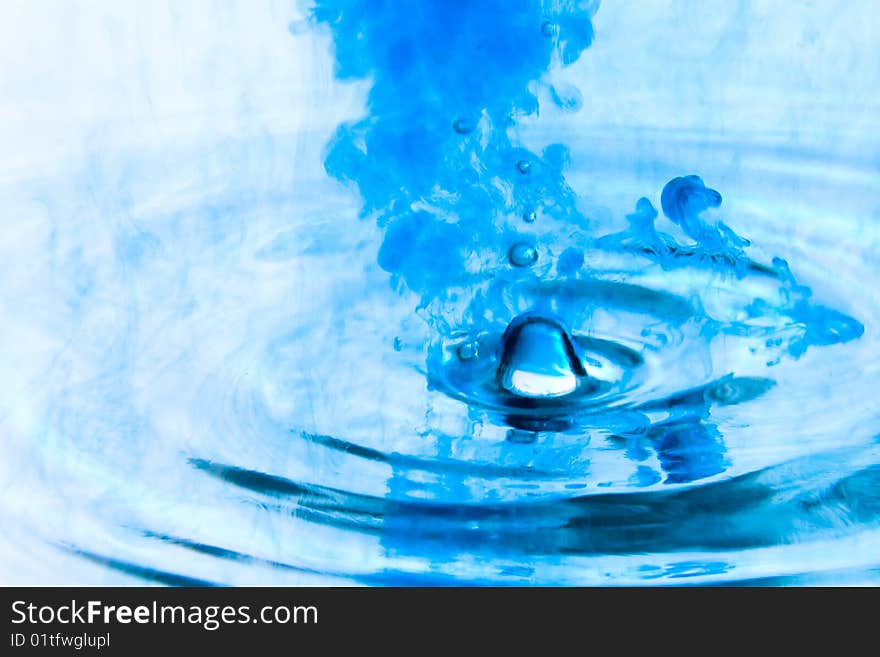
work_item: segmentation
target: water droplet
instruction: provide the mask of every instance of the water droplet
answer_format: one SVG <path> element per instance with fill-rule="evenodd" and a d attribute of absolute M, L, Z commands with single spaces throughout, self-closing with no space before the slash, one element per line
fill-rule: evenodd
<path fill-rule="evenodd" d="M 528 174 L 531 169 L 531 163 L 527 160 L 521 160 L 517 162 L 517 168 L 521 174 Z"/>
<path fill-rule="evenodd" d="M 479 355 L 479 343 L 475 340 L 460 344 L 456 351 L 457 355 L 460 360 L 471 360 L 475 358 Z"/>
<path fill-rule="evenodd" d="M 576 352 L 573 341 L 565 327 L 558 321 L 538 314 L 528 313 L 513 319 L 502 337 L 500 364 L 496 376 L 496 382 L 505 390 L 520 397 L 535 398 L 548 398 L 564 396 L 577 390 L 580 378 L 587 374 Z"/>
<path fill-rule="evenodd" d="M 537 218 L 537 213 L 533 210 L 527 210 L 523 215 L 523 220 L 527 223 L 534 223 Z"/>
<path fill-rule="evenodd" d="M 457 133 L 462 134 L 467 134 L 473 131 L 476 126 L 474 122 L 468 119 L 464 118 L 457 118 L 453 124 L 453 128 Z"/>
<path fill-rule="evenodd" d="M 538 258 L 538 254 L 536 248 L 531 244 L 527 242 L 519 242 L 512 245 L 508 251 L 508 258 L 511 265 L 518 267 L 527 267 L 535 264 Z"/>

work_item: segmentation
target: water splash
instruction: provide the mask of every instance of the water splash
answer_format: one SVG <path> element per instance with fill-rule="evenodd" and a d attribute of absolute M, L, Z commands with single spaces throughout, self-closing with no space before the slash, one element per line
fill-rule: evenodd
<path fill-rule="evenodd" d="M 769 365 L 785 355 L 797 358 L 811 346 L 856 340 L 864 330 L 858 320 L 811 302 L 809 289 L 797 283 L 787 266 L 777 259 L 770 266 L 751 260 L 745 250 L 751 245 L 719 216 L 723 196 L 694 174 L 671 179 L 660 193 L 660 205 L 673 233 L 657 229 L 658 212 L 648 198 L 640 197 L 624 231 L 601 234 L 564 178 L 570 152 L 564 144 L 549 144 L 538 154 L 517 142 L 517 120 L 539 113 L 538 88 L 546 87 L 551 101 L 566 110 L 580 110 L 584 100 L 573 86 L 555 86 L 547 80 L 554 69 L 572 64 L 590 44 L 596 3 L 532 1 L 512 7 L 500 2 L 423 2 L 409 12 L 403 29 L 398 4 L 381 2 L 365 5 L 344 0 L 320 0 L 312 17 L 331 28 L 339 78 L 371 78 L 367 118 L 340 126 L 324 165 L 332 176 L 355 184 L 363 200 L 362 215 L 376 220 L 386 231 L 377 259 L 395 283 L 419 294 L 424 316 L 439 337 L 428 363 L 433 384 L 470 403 L 505 404 L 504 393 L 519 388 L 509 370 L 511 342 L 500 335 L 520 330 L 519 313 L 555 315 L 588 342 L 575 363 L 559 370 L 554 355 L 562 343 L 547 336 L 527 343 L 544 344 L 549 369 L 558 373 L 550 398 L 579 387 L 562 371 L 601 370 L 586 404 L 604 398 L 603 409 L 638 378 L 644 341 L 634 349 L 620 325 L 606 335 L 589 323 L 596 310 L 641 314 L 636 338 L 643 340 L 658 322 L 690 327 L 692 349 L 704 352 L 704 374 L 731 366 L 710 360 L 708 344 L 719 334 L 762 340 L 769 352 L 761 355 Z M 652 261 L 664 271 L 687 270 L 691 278 L 638 283 Z M 577 413 L 578 405 L 566 399 L 565 414 Z M 691 383 L 697 388 L 709 382 L 696 377 Z M 543 324 L 525 324 L 530 332 Z"/>
<path fill-rule="evenodd" d="M 553 584 L 720 582 L 816 577 L 842 569 L 876 580 L 880 521 L 877 380 L 876 220 L 876 150 L 802 152 L 798 137 L 773 142 L 749 128 L 727 139 L 631 129 L 599 133 L 586 127 L 603 100 L 573 65 L 590 42 L 595 3 L 427 2 L 318 2 L 311 23 L 266 28 L 325 50 L 333 40 L 339 76 L 372 84 L 364 117 L 340 126 L 323 157 L 317 153 L 332 133 L 310 124 L 316 114 L 328 114 L 327 80 L 312 80 L 295 107 L 272 96 L 273 117 L 303 112 L 297 135 L 255 121 L 221 144 L 125 152 L 105 148 L 83 168 L 23 189 L 27 204 L 8 203 L 7 302 L 2 474 L 6 569 L 57 581 L 186 583 Z M 652 10 L 645 9 L 604 24 L 601 38 L 614 40 Z M 612 94 L 640 55 L 627 42 Z M 671 41 L 654 14 L 640 38 Z M 638 116 L 646 122 L 664 107 L 653 101 Z M 715 42 L 697 29 L 688 44 Z M 693 108 L 687 99 L 671 99 L 676 112 Z M 717 56 L 711 82 L 725 84 Z M 262 60 L 243 79 L 273 67 Z"/>
<path fill-rule="evenodd" d="M 437 442 L 436 464 L 448 461 L 452 448 L 501 426 L 510 456 L 531 454 L 528 476 L 483 478 L 479 487 L 467 483 L 472 475 L 445 473 L 429 483 L 407 466 L 395 468 L 389 484 L 393 500 L 418 496 L 453 504 L 429 518 L 459 517 L 462 504 L 489 504 L 498 499 L 517 499 L 518 488 L 530 495 L 606 495 L 611 491 L 701 485 L 737 471 L 716 418 L 727 407 L 751 403 L 776 387 L 769 370 L 784 357 L 799 358 L 810 348 L 855 340 L 865 331 L 859 320 L 812 302 L 810 289 L 798 283 L 782 259 L 766 264 L 749 257 L 750 240 L 734 232 L 722 212 L 722 195 L 693 173 L 667 182 L 658 199 L 669 228 L 659 227 L 656 206 L 646 197 L 639 198 L 622 231 L 607 230 L 614 222 L 595 220 L 565 179 L 570 149 L 555 142 L 534 153 L 517 141 L 517 120 L 540 112 L 537 90 L 543 85 L 551 102 L 570 113 L 586 104 L 576 88 L 547 82 L 554 68 L 572 64 L 591 41 L 595 3 L 421 3 L 402 30 L 396 7 L 382 2 L 367 14 L 348 2 L 321 0 L 313 16 L 331 28 L 340 77 L 370 76 L 369 117 L 340 127 L 325 163 L 328 174 L 356 184 L 363 200 L 362 216 L 375 219 L 385 231 L 377 261 L 391 275 L 395 289 L 413 291 L 432 331 L 425 374 L 430 387 L 466 405 L 470 427 L 459 439 L 441 434 L 442 419 L 430 423 L 421 436 Z M 537 522 L 516 506 L 515 519 L 488 519 L 479 512 L 468 521 L 488 533 L 463 536 L 460 522 L 447 523 L 442 533 L 460 549 L 469 544 L 503 552 L 522 542 L 533 546 Z M 395 554 L 432 555 L 433 562 L 456 562 L 423 527 L 426 509 L 421 506 L 402 513 L 389 511 L 382 544 Z M 656 574 L 662 578 L 723 576 L 734 566 L 717 561 L 667 565 Z M 562 483 L 534 482 L 536 461 L 562 475 Z M 630 543 L 579 545 L 574 551 L 636 550 Z M 592 513 L 603 513 L 588 503 L 587 519 L 562 521 L 566 527 L 584 522 L 604 536 Z M 484 467 L 502 455 L 480 450 L 469 467 Z M 628 468 L 599 455 L 609 450 L 622 452 Z M 584 539 L 576 530 L 561 541 Z M 650 579 L 655 573 L 644 570 L 637 579 Z M 643 534 L 657 537 L 655 524 Z"/>
<path fill-rule="evenodd" d="M 577 389 L 586 372 L 567 329 L 559 322 L 541 315 L 526 314 L 518 317 L 511 322 L 502 337 L 499 366 L 495 381 L 505 390 L 515 395 L 530 399 L 539 399 L 569 395 Z"/>

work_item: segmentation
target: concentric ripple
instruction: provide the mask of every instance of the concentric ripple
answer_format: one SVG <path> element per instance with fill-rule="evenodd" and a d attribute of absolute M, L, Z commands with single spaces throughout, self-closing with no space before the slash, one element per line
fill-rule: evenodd
<path fill-rule="evenodd" d="M 449 321 L 439 338 L 430 323 L 411 313 L 412 298 L 380 283 L 385 275 L 371 264 L 377 238 L 366 223 L 360 233 L 326 224 L 353 209 L 328 212 L 326 193 L 309 204 L 303 196 L 231 207 L 229 197 L 167 198 L 160 214 L 141 215 L 164 250 L 144 258 L 143 272 L 125 279 L 97 256 L 94 287 L 104 291 L 68 309 L 87 326 L 99 327 L 107 299 L 124 295 L 167 310 L 142 326 L 119 322 L 110 333 L 84 332 L 33 383 L 49 392 L 43 415 L 17 415 L 6 455 L 20 469 L 17 497 L 30 503 L 3 508 L 23 543 L 66 549 L 73 560 L 51 557 L 93 581 L 118 581 L 112 573 L 170 583 L 544 583 L 729 582 L 771 577 L 803 582 L 839 571 L 871 579 L 880 509 L 876 492 L 880 427 L 872 391 L 880 375 L 874 324 L 880 314 L 875 294 L 854 282 L 877 275 L 859 222 L 837 224 L 841 235 L 853 235 L 832 281 L 823 276 L 821 241 L 809 238 L 824 226 L 803 215 L 804 242 L 776 244 L 758 215 L 747 219 L 765 246 L 795 262 L 816 303 L 833 299 L 866 327 L 862 335 L 845 343 L 795 348 L 812 328 L 780 297 L 785 273 L 770 264 L 726 273 L 685 255 L 666 268 L 640 250 L 611 252 L 585 246 L 590 271 L 554 278 L 508 276 L 502 265 L 483 282 L 480 311 L 464 296 L 443 306 Z M 510 320 L 536 307 L 563 319 L 578 346 L 585 371 L 601 386 L 532 407 L 513 404 L 494 384 L 499 343 Z M 253 218 L 233 250 L 222 240 L 206 252 L 228 277 L 192 279 L 167 306 L 186 260 L 173 251 L 178 216 L 208 226 L 217 219 L 210 207 L 230 207 L 232 219 Z M 337 249 L 313 252 L 308 242 L 277 249 L 289 228 L 282 218 L 292 203 L 311 226 L 325 226 Z M 229 276 L 276 280 L 266 295 L 228 287 Z M 298 292 L 308 271 L 335 267 L 349 276 L 313 276 L 309 295 Z M 73 241 L 77 226 L 58 216 L 56 229 Z M 74 375 L 70 362 L 91 363 L 91 376 Z M 121 345 L 137 345 L 135 360 Z M 768 302 L 757 314 L 755 299 Z"/>

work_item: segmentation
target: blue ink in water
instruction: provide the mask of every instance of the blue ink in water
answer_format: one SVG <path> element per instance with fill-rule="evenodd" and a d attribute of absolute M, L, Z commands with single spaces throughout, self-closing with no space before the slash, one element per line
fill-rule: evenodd
<path fill-rule="evenodd" d="M 725 475 L 731 464 L 717 410 L 754 403 L 776 388 L 769 369 L 785 357 L 798 359 L 810 348 L 857 340 L 865 330 L 858 320 L 817 303 L 778 258 L 768 265 L 750 257 L 751 242 L 728 225 L 720 194 L 695 173 L 672 178 L 659 193 L 660 214 L 648 196 L 638 198 L 618 231 L 586 214 L 564 174 L 572 159 L 568 146 L 554 142 L 535 153 L 516 140 L 517 122 L 540 111 L 536 87 L 552 69 L 573 64 L 592 41 L 593 3 L 423 2 L 401 23 L 398 4 L 377 2 L 367 12 L 355 2 L 321 0 L 313 16 L 331 30 L 339 78 L 371 78 L 367 117 L 339 127 L 324 164 L 330 176 L 356 185 L 363 202 L 361 214 L 385 230 L 377 262 L 391 275 L 393 288 L 414 291 L 430 331 L 425 376 L 429 389 L 457 401 L 469 420 L 469 434 L 450 440 L 464 450 L 476 427 L 484 434 L 497 426 L 510 454 L 528 454 L 554 471 L 579 472 L 578 494 L 630 487 L 641 489 L 706 485 Z M 413 482 L 413 473 L 404 467 L 394 472 L 391 496 L 421 494 L 453 502 L 483 503 L 518 490 L 543 491 L 542 484 L 511 480 L 475 499 L 464 478 L 446 474 L 430 484 Z M 382 542 L 390 550 L 443 560 L 445 552 L 415 508 L 388 520 Z M 599 436 L 634 464 L 621 484 L 590 472 L 601 453 L 588 446 Z M 549 100 L 565 112 L 590 111 L 580 92 L 569 85 L 550 85 Z M 515 551 L 517 531 L 534 539 L 536 528 L 520 516 L 518 528 L 495 519 L 494 530 L 505 536 L 498 549 Z M 453 551 L 469 544 L 450 521 L 460 510 L 441 513 Z M 642 533 L 677 546 L 688 542 L 673 528 Z M 585 541 L 559 526 L 547 535 L 549 541 Z M 588 549 L 623 549 L 609 533 Z M 634 531 L 628 548 L 639 550 L 639 530 Z M 755 354 L 749 367 L 740 353 Z M 565 510 L 567 527 L 578 525 Z M 668 577 L 686 576 L 673 568 Z"/>
<path fill-rule="evenodd" d="M 590 19 L 596 8 L 593 3 L 556 3 L 528 2 L 514 9 L 498 0 L 477 3 L 458 0 L 451 2 L 421 2 L 406 10 L 392 2 L 318 2 L 312 17 L 332 30 L 339 79 L 370 77 L 373 82 L 368 101 L 369 117 L 340 126 L 324 164 L 329 175 L 355 184 L 363 200 L 362 215 L 372 217 L 387 229 L 379 260 L 380 265 L 420 295 L 442 296 L 453 281 L 473 278 L 465 263 L 478 250 L 502 247 L 497 224 L 503 218 L 537 216 L 537 210 L 561 220 L 582 219 L 562 175 L 565 148 L 551 145 L 540 155 L 515 144 L 510 136 L 518 117 L 536 113 L 539 101 L 530 86 L 556 59 L 570 64 L 593 41 Z M 552 20 L 551 35 L 543 25 Z"/>
<path fill-rule="evenodd" d="M 441 342 L 455 332 L 495 332 L 495 341 L 520 312 L 557 314 L 586 339 L 590 335 L 583 321 L 595 308 L 612 309 L 656 294 L 649 287 L 616 284 L 604 278 L 600 262 L 608 252 L 631 258 L 633 272 L 653 261 L 664 270 L 686 269 L 695 271 L 690 299 L 675 294 L 677 307 L 686 306 L 687 320 L 697 328 L 702 350 L 713 335 L 757 335 L 756 320 L 786 321 L 798 329 L 780 340 L 788 354 L 797 358 L 810 346 L 849 341 L 861 335 L 861 323 L 834 310 L 810 304 L 810 291 L 797 283 L 789 271 L 751 261 L 744 250 L 751 243 L 713 215 L 722 206 L 722 197 L 696 174 L 673 178 L 662 190 L 659 203 L 670 226 L 680 228 L 684 241 L 657 228 L 658 213 L 649 199 L 640 197 L 623 233 L 592 234 L 563 173 L 570 159 L 567 146 L 551 143 L 538 155 L 511 138 L 518 119 L 538 112 L 538 99 L 532 87 L 552 66 L 572 64 L 592 42 L 594 4 L 529 2 L 513 9 L 500 2 L 424 2 L 408 15 L 406 29 L 399 29 L 399 8 L 392 3 L 373 3 L 369 12 L 357 3 L 326 0 L 317 4 L 313 18 L 331 27 L 339 78 L 372 77 L 368 118 L 341 126 L 326 158 L 326 170 L 338 179 L 355 183 L 363 200 L 362 214 L 376 220 L 386 230 L 378 264 L 422 297 L 422 307 L 432 307 L 428 319 Z M 762 278 L 760 284 L 783 301 L 772 302 L 763 297 L 738 299 L 735 314 L 751 321 L 719 322 L 704 311 L 698 292 L 700 282 L 716 278 L 735 289 L 737 279 Z M 429 375 L 438 387 L 475 404 L 481 395 L 450 384 L 442 345 L 428 358 Z M 629 385 L 640 366 L 634 358 L 606 366 L 596 392 Z M 514 229 L 514 216 L 535 224 L 538 209 L 554 223 L 526 239 Z M 563 107 L 581 106 L 580 93 L 566 87 L 566 102 L 554 86 L 550 97 Z M 507 274 L 494 268 L 486 254 L 503 249 L 512 268 Z M 671 321 L 660 303 L 641 308 L 657 322 Z M 538 243 L 555 259 L 551 270 L 539 269 Z M 601 363 L 604 355 L 585 350 L 585 362 Z M 550 370 L 555 359 L 550 341 L 546 345 Z M 566 226 L 578 227 L 577 237 L 564 234 Z M 457 327 L 447 319 L 451 315 L 459 318 Z M 447 362 L 457 369 L 462 358 Z M 509 298 L 519 295 L 517 306 Z"/>

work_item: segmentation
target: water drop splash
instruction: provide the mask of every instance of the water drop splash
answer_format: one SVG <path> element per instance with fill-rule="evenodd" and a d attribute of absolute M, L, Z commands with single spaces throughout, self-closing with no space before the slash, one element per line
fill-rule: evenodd
<path fill-rule="evenodd" d="M 792 151 L 768 146 L 754 126 L 723 141 L 702 129 L 685 134 L 661 131 L 655 149 L 645 125 L 602 135 L 588 128 L 601 103 L 628 104 L 617 75 L 633 64 L 624 54 L 605 75 L 625 99 L 601 98 L 573 65 L 592 39 L 593 2 L 318 1 L 310 20 L 277 31 L 335 59 L 339 80 L 361 80 L 365 104 L 333 132 L 323 156 L 306 135 L 240 135 L 240 145 L 178 158 L 165 148 L 151 159 L 97 161 L 63 187 L 39 186 L 33 203 L 11 209 L 9 297 L 24 314 L 8 313 L 10 344 L 37 345 L 9 365 L 5 425 L 16 448 L 2 454 L 9 470 L 30 469 L 27 487 L 9 486 L 3 526 L 31 519 L 42 544 L 71 546 L 68 561 L 166 582 L 432 584 L 560 584 L 724 582 L 845 567 L 877 571 L 880 414 L 871 393 L 878 381 L 875 205 L 880 192 L 875 169 L 822 151 L 809 166 Z M 308 151 L 318 165 L 311 179 L 302 170 Z M 18 394 L 20 368 L 29 370 L 27 393 Z M 713 83 L 726 81 L 713 60 Z M 583 69 L 601 78 L 604 64 Z M 31 236 L 35 249 L 16 253 Z"/>
<path fill-rule="evenodd" d="M 669 445 L 701 444 L 700 436 L 718 436 L 706 419 L 718 381 L 751 362 L 766 368 L 786 357 L 798 358 L 812 345 L 828 345 L 858 338 L 864 329 L 856 319 L 812 302 L 810 289 L 799 284 L 783 261 L 763 264 L 745 253 L 752 243 L 728 226 L 720 194 L 695 173 L 672 178 L 658 196 L 667 230 L 650 198 L 639 198 L 622 231 L 609 231 L 585 214 L 562 172 L 570 163 L 569 148 L 556 142 L 535 153 L 516 141 L 516 121 L 538 112 L 537 85 L 547 84 L 547 98 L 565 112 L 581 109 L 583 97 L 572 85 L 545 83 L 553 68 L 571 65 L 592 41 L 593 3 L 526 2 L 513 8 L 502 2 L 424 2 L 408 16 L 407 30 L 399 30 L 398 7 L 382 1 L 365 5 L 344 0 L 320 0 L 312 17 L 331 29 L 340 79 L 370 76 L 369 117 L 340 126 L 325 162 L 327 173 L 356 185 L 363 200 L 362 216 L 374 218 L 385 231 L 377 262 L 392 275 L 393 286 L 417 292 L 423 316 L 435 333 L 426 363 L 430 386 L 489 414 L 484 421 L 571 431 L 590 423 L 585 417 L 621 407 L 687 409 L 687 430 L 677 421 L 656 422 L 640 414 L 658 450 L 678 452 Z M 507 270 L 491 264 L 506 252 Z M 520 217 L 529 234 L 515 227 Z M 712 347 L 723 338 L 728 349 Z"/>
<path fill-rule="evenodd" d="M 537 399 L 568 395 L 577 389 L 580 377 L 587 376 L 569 333 L 559 321 L 536 314 L 526 314 L 515 318 L 502 335 L 500 363 L 496 376 L 497 383 L 505 390 L 521 397 Z"/>

